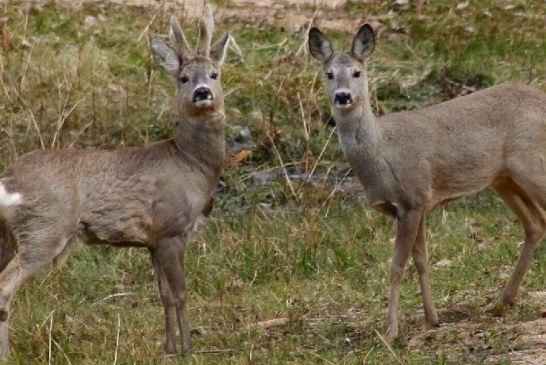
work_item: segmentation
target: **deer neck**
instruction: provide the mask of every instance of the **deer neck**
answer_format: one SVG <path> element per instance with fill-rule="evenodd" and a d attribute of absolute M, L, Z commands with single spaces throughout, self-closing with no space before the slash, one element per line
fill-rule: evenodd
<path fill-rule="evenodd" d="M 373 113 L 369 96 L 367 77 L 364 83 L 364 88 L 362 96 L 362 100 L 357 107 L 349 111 L 333 109 L 333 115 L 337 125 L 339 138 L 343 152 L 354 172 L 361 181 L 366 192 L 367 199 L 373 202 L 380 198 L 381 191 L 376 190 L 385 184 L 384 180 L 388 178 L 385 171 L 389 171 L 381 149 L 381 142 L 382 136 L 381 125 Z M 363 76 L 366 77 L 365 71 Z"/>
<path fill-rule="evenodd" d="M 200 171 L 208 179 L 216 184 L 216 180 L 219 178 L 225 154 L 224 113 L 215 113 L 214 115 L 202 116 L 182 116 L 179 121 L 177 134 L 173 139 L 180 154 L 193 170 Z"/>
<path fill-rule="evenodd" d="M 364 67 L 363 73 L 364 83 L 362 93 L 362 99 L 355 108 L 347 111 L 340 109 L 332 108 L 332 113 L 338 127 L 338 133 L 345 152 L 345 147 L 357 147 L 362 155 L 363 149 L 374 153 L 380 143 L 381 133 L 380 126 L 372 110 L 369 93 L 367 73 Z"/>

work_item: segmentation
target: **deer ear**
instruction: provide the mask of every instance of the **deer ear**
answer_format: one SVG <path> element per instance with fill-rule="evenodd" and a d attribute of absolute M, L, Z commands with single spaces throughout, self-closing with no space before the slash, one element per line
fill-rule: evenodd
<path fill-rule="evenodd" d="M 352 55 L 360 60 L 362 60 L 368 57 L 373 53 L 375 46 L 375 36 L 372 27 L 368 24 L 364 24 L 359 30 L 355 36 L 353 42 L 351 51 Z"/>
<path fill-rule="evenodd" d="M 180 67 L 180 60 L 178 56 L 175 51 L 165 44 L 164 42 L 157 38 L 151 38 L 150 46 L 154 60 L 163 67 L 164 70 L 172 76 L 176 77 Z"/>
<path fill-rule="evenodd" d="M 330 42 L 326 36 L 317 28 L 312 27 L 309 32 L 308 44 L 310 53 L 314 58 L 321 62 L 326 61 L 333 54 L 333 50 Z"/>
<path fill-rule="evenodd" d="M 226 34 L 210 47 L 210 51 L 209 53 L 211 60 L 212 60 L 220 65 L 224 62 L 225 57 L 227 48 L 227 46 L 229 43 L 230 37 L 231 37 L 229 33 L 226 33 Z"/>

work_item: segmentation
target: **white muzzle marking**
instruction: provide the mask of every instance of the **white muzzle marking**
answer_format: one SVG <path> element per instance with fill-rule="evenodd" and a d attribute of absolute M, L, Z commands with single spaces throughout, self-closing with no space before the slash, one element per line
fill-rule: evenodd
<path fill-rule="evenodd" d="M 352 102 L 347 103 L 345 104 L 341 104 L 337 102 L 336 101 L 335 106 L 338 109 L 347 109 L 351 107 L 352 106 Z"/>
<path fill-rule="evenodd" d="M 210 98 L 206 99 L 199 100 L 194 102 L 194 105 L 198 107 L 208 107 L 212 105 L 212 99 Z"/>

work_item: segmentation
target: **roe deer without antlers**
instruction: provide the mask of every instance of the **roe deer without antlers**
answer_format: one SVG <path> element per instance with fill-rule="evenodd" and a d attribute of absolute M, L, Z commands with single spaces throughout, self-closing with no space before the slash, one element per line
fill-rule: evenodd
<path fill-rule="evenodd" d="M 187 296 L 184 269 L 184 252 L 188 237 L 205 215 L 209 215 L 224 156 L 224 104 L 219 71 L 229 37 L 229 33 L 210 46 L 214 24 L 211 10 L 207 7 L 200 22 L 200 36 L 196 53 L 190 48 L 175 17 L 171 19 L 170 37 L 173 49 L 154 37 L 150 45 L 154 57 L 177 83 L 178 134 L 173 138 L 142 147 L 113 150 L 42 150 L 29 153 L 12 164 L 0 177 L 0 354 L 5 358 L 9 353 L 8 332 L 9 307 L 16 290 L 43 265 L 65 254 L 71 240 L 77 237 L 85 243 L 145 247 L 150 253 L 164 308 L 166 327 L 166 353 L 176 353 L 177 328 L 180 332 L 182 355 L 191 351 L 190 330 L 186 308 Z"/>
<path fill-rule="evenodd" d="M 425 244 L 425 217 L 427 213 L 445 202 L 491 187 L 515 213 L 523 225 L 526 236 L 521 255 L 500 300 L 494 306 L 494 312 L 501 313 L 514 302 L 519 285 L 533 258 L 546 229 L 546 94 L 526 86 L 514 84 L 499 85 L 423 109 L 391 114 L 377 119 L 373 114 L 370 102 L 365 60 L 374 52 L 375 38 L 372 27 L 365 23 L 354 37 L 351 50 L 347 53 L 335 52 L 326 36 L 315 27 L 310 30 L 308 43 L 311 55 L 321 62 L 325 75 L 325 85 L 344 154 L 364 187 L 366 198 L 373 208 L 396 219 L 397 225 L 394 253 L 390 274 L 390 294 L 388 310 L 388 328 L 385 339 L 391 342 L 398 334 L 398 307 L 401 281 L 408 256 L 412 255 L 419 277 L 425 313 L 425 325 L 430 328 L 438 325 L 438 317 L 433 302 L 428 272 L 428 262 Z"/>

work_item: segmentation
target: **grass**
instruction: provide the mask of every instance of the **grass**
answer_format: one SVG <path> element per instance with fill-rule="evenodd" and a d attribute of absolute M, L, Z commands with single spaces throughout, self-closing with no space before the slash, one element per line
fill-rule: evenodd
<path fill-rule="evenodd" d="M 453 203 L 429 217 L 427 234 L 435 302 L 443 320 L 452 323 L 472 321 L 485 336 L 480 344 L 457 344 L 457 333 L 442 335 L 415 348 L 408 343 L 422 334 L 417 274 L 412 264 L 408 266 L 401 296 L 402 338 L 390 349 L 381 341 L 387 304 L 388 272 L 394 234 L 393 223 L 365 207 L 354 193 L 334 193 L 330 178 L 343 176 L 349 171 L 335 136 L 331 137 L 329 110 L 321 88 L 319 68 L 304 52 L 297 53 L 304 39 L 269 25 L 229 26 L 245 57 L 230 53 L 222 75 L 228 110 L 228 136 L 236 135 L 234 125 L 249 127 L 256 142 L 250 158 L 242 166 L 226 167 L 223 173 L 224 191 L 219 195 L 213 217 L 188 250 L 187 261 L 194 348 L 198 353 L 187 359 L 163 359 L 163 312 L 145 250 L 74 246 L 68 264 L 58 273 L 45 269 L 18 292 L 11 317 L 12 363 L 88 363 L 295 364 L 436 364 L 484 362 L 490 354 L 509 354 L 513 333 L 504 329 L 482 309 L 498 296 L 518 256 L 523 232 L 514 215 L 489 191 Z M 168 138 L 173 132 L 172 83 L 150 60 L 145 29 L 163 36 L 169 12 L 156 9 L 97 4 L 75 9 L 54 3 L 28 7 L 25 3 L 7 2 L 0 23 L 2 37 L 0 99 L 0 169 L 34 148 L 115 148 Z M 362 14 L 381 23 L 378 47 L 369 64 L 379 113 L 416 108 L 456 96 L 462 86 L 479 88 L 507 81 L 524 82 L 546 91 L 546 32 L 541 2 L 469 2 L 468 8 L 457 10 L 454 2 L 440 1 L 423 5 L 349 1 L 335 16 L 341 18 Z M 539 304 L 527 300 L 526 292 L 544 291 L 546 246 L 542 246 L 525 279 L 519 303 L 503 321 L 509 325 L 539 317 Z M 318 184 L 283 179 L 281 160 L 288 174 L 316 173 Z M 327 31 L 338 47 L 348 47 L 352 36 L 344 31 Z M 274 171 L 269 186 L 254 185 L 252 172 Z M 88 14 L 99 20 L 96 25 L 85 25 Z M 195 39 L 195 30 L 187 29 L 188 39 Z M 204 353 L 215 349 L 230 350 L 225 353 Z M 228 26 L 219 25 L 218 34 Z"/>

